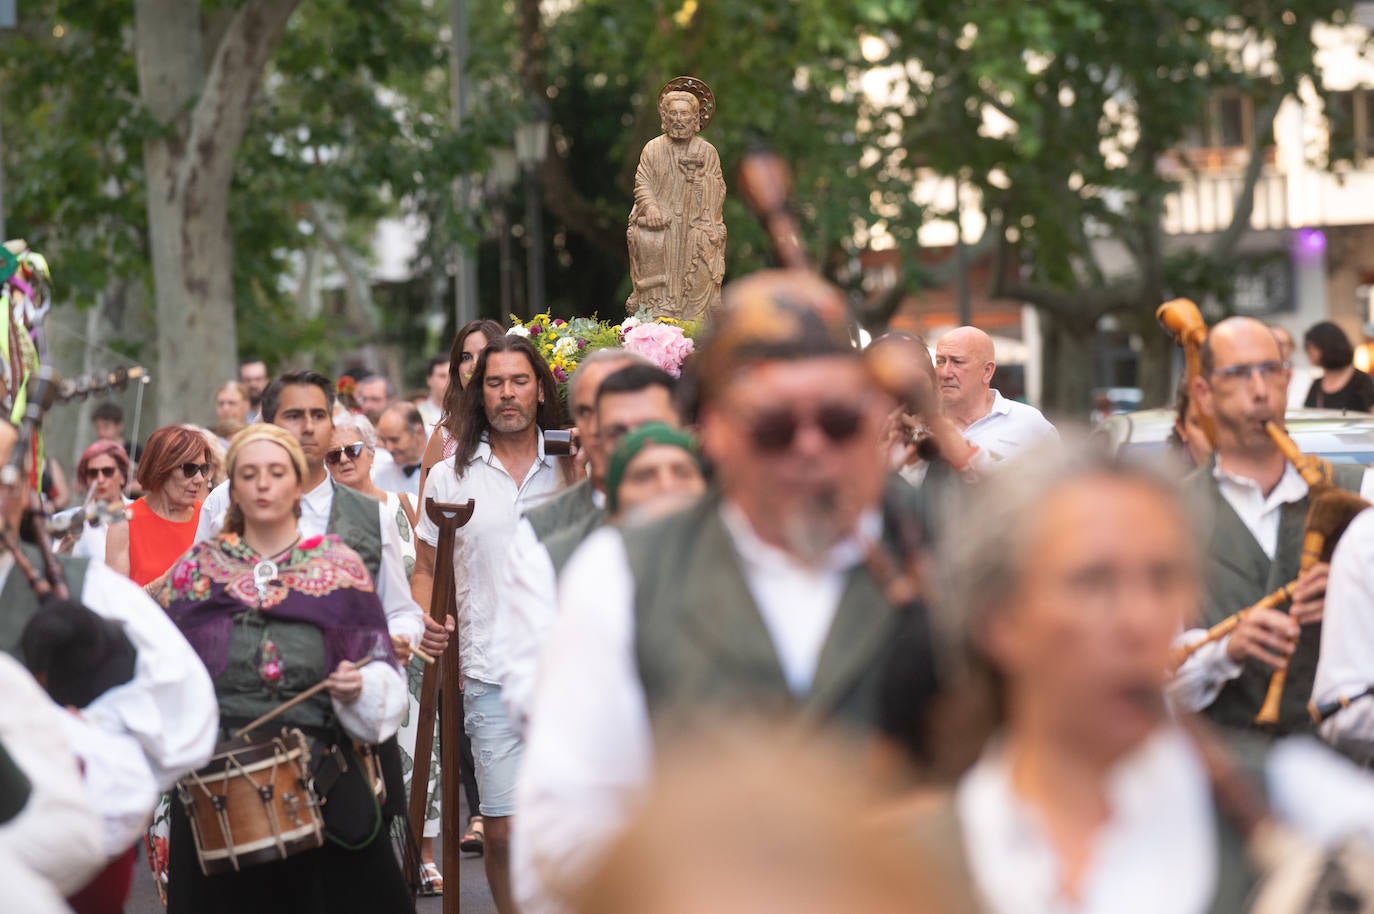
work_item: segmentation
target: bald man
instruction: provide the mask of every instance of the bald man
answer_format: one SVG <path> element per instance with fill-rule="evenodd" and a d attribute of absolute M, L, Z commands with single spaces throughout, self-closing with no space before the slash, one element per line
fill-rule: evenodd
<path fill-rule="evenodd" d="M 1286 666 L 1287 680 L 1275 733 L 1310 733 L 1314 727 L 1304 707 L 1312 692 L 1321 639 L 1328 568 L 1323 562 L 1298 576 L 1309 487 L 1264 430 L 1266 421 L 1282 425 L 1291 371 L 1270 328 L 1253 318 L 1233 317 L 1214 325 L 1200 353 L 1200 373 L 1190 391 L 1201 413 L 1214 421 L 1216 450 L 1211 465 L 1198 469 L 1186 482 L 1193 499 L 1210 506 L 1213 519 L 1206 571 L 1207 596 L 1199 628 L 1182 635 L 1183 642 L 1200 638 L 1209 627 L 1297 577 L 1299 581 L 1289 611 L 1251 610 L 1230 636 L 1198 650 L 1177 672 L 1171 691 L 1176 701 L 1206 714 L 1222 725 L 1248 729 L 1263 702 L 1273 669 Z M 1334 464 L 1334 484 L 1368 496 L 1374 493 L 1374 473 L 1354 464 Z"/>
<path fill-rule="evenodd" d="M 979 469 L 985 469 L 1002 462 L 1039 442 L 1059 439 L 1052 424 L 1034 407 L 1005 398 L 989 385 L 996 367 L 992 338 L 978 328 L 966 326 L 948 332 L 937 341 L 935 364 L 941 402 L 944 412 L 962 432 L 965 438 L 980 450 L 972 465 Z"/>

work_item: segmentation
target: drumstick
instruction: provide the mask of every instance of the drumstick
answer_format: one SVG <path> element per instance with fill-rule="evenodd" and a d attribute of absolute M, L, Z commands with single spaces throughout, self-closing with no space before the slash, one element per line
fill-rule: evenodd
<path fill-rule="evenodd" d="M 431 664 L 435 662 L 434 658 L 416 646 L 412 646 L 408 638 L 399 636 L 392 636 L 393 647 L 397 653 L 398 659 L 405 658 L 412 654 L 426 664 Z"/>
<path fill-rule="evenodd" d="M 248 733 L 318 694 L 327 687 L 328 679 L 320 682 L 232 733 L 230 739 L 236 739 Z M 368 656 L 352 663 L 353 670 L 358 670 L 370 663 L 375 658 Z"/>

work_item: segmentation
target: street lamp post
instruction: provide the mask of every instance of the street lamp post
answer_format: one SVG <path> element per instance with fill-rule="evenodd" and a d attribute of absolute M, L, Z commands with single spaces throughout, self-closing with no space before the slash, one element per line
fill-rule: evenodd
<path fill-rule="evenodd" d="M 512 285 L 512 257 L 509 219 L 507 209 L 510 192 L 517 178 L 519 166 L 515 150 L 508 147 L 493 149 L 490 154 L 491 162 L 487 177 L 489 191 L 496 205 L 493 210 L 499 250 L 499 283 L 502 321 L 514 312 Z"/>
<path fill-rule="evenodd" d="M 524 242 L 526 246 L 527 290 L 527 307 L 530 317 L 545 310 L 541 184 L 539 178 L 539 171 L 547 155 L 548 122 L 541 110 L 534 119 L 517 127 L 515 139 L 516 157 L 525 175 L 526 218 Z"/>

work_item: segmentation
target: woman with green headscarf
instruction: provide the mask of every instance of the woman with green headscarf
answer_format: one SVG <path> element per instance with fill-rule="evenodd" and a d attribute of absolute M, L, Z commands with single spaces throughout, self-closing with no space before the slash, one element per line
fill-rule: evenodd
<path fill-rule="evenodd" d="M 613 522 L 623 522 L 639 509 L 666 496 L 680 497 L 681 502 L 696 497 L 705 492 L 705 479 L 696 441 L 688 432 L 656 422 L 644 425 L 624 437 L 613 452 L 609 464 L 606 481 L 607 505 Z"/>

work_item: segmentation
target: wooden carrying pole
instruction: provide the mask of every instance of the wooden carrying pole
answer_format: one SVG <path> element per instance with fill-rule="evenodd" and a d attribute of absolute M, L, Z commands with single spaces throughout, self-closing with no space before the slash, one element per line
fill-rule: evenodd
<path fill-rule="evenodd" d="M 441 851 L 444 868 L 451 878 L 445 880 L 442 908 L 444 914 L 457 914 L 459 907 L 459 870 L 461 830 L 458 813 L 461 793 L 459 740 L 462 723 L 457 713 L 457 698 L 459 691 L 459 663 L 457 647 L 450 646 L 439 659 L 437 673 L 434 665 L 427 666 L 423 671 L 409 803 L 410 826 L 417 846 L 423 837 L 435 712 L 440 686 L 445 697 L 440 722 L 441 760 Z M 425 511 L 438 527 L 434 580 L 431 593 L 430 616 L 442 626 L 452 611 L 456 614 L 453 555 L 457 530 L 470 521 L 476 504 L 470 499 L 461 505 L 425 501 Z"/>

